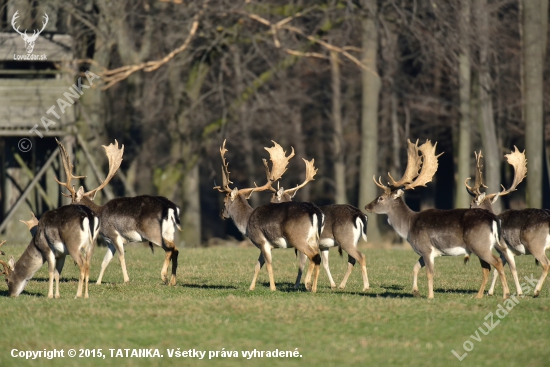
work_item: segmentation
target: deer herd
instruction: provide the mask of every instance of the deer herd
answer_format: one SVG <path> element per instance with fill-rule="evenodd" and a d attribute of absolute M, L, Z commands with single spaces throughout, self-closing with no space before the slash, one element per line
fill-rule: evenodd
<path fill-rule="evenodd" d="M 403 199 L 404 192 L 430 183 L 438 168 L 437 147 L 428 140 L 422 145 L 408 141 L 406 170 L 398 182 L 388 173 L 388 185 L 373 177 L 374 183 L 385 192 L 364 207 L 367 212 L 387 215 L 388 222 L 399 235 L 408 241 L 419 257 L 413 268 L 412 295 L 419 296 L 417 280 L 419 270 L 425 266 L 428 282 L 428 298 L 433 298 L 434 259 L 440 256 L 465 256 L 464 263 L 473 252 L 479 259 L 482 270 L 482 283 L 475 298 L 483 298 L 492 265 L 495 270 L 488 294 L 493 295 L 497 277 L 501 282 L 505 299 L 510 293 L 504 272 L 504 265 L 509 265 L 518 295 L 522 295 L 514 257 L 531 253 L 542 267 L 542 273 L 533 293 L 537 298 L 550 269 L 550 261 L 544 252 L 550 247 L 550 211 L 541 209 L 506 210 L 497 215 L 493 213 L 492 203 L 516 189 L 527 174 L 525 153 L 516 149 L 505 157 L 514 170 L 513 182 L 509 188 L 496 193 L 483 192 L 482 152 L 475 153 L 476 169 L 474 185 L 469 187 L 470 178 L 465 179 L 465 189 L 473 197 L 469 209 L 455 209 L 449 210 L 429 209 L 416 212 L 410 209 Z M 129 282 L 124 253 L 124 243 L 148 241 L 151 249 L 159 245 L 166 253 L 160 277 L 164 283 L 175 286 L 179 252 L 175 243 L 175 231 L 180 228 L 180 208 L 165 197 L 146 195 L 113 199 L 101 206 L 94 202 L 95 195 L 106 186 L 120 167 L 124 150 L 116 143 L 104 146 L 110 169 L 105 180 L 96 189 L 86 192 L 82 186 L 76 191 L 70 181 L 86 177 L 73 175 L 71 159 L 58 140 L 66 181 L 57 183 L 68 192 L 71 204 L 44 213 L 39 220 L 33 216 L 29 221 L 24 221 L 33 238 L 19 260 L 0 261 L 7 283 L 9 296 L 16 297 L 23 291 L 27 283 L 44 263 L 48 263 L 49 283 L 48 298 L 59 298 L 59 278 L 68 254 L 81 269 L 76 297 L 88 297 L 90 262 L 98 233 L 108 246 L 96 284 L 101 284 L 105 269 L 117 251 L 125 284 Z M 266 264 L 271 291 L 276 291 L 272 261 L 272 250 L 278 248 L 295 248 L 299 262 L 295 288 L 299 287 L 307 259 L 309 264 L 304 282 L 307 290 L 316 293 L 321 263 L 327 274 L 331 288 L 337 288 L 330 271 L 328 251 L 332 246 L 348 253 L 348 266 L 339 288 L 344 288 L 356 262 L 360 265 L 364 291 L 370 290 L 365 256 L 358 248 L 359 239 L 367 240 L 367 216 L 360 210 L 350 205 L 338 204 L 319 206 L 306 202 L 294 202 L 293 198 L 299 190 L 313 180 L 317 172 L 313 160 L 305 161 L 305 181 L 292 189 L 272 186 L 283 177 L 295 149 L 288 154 L 278 143 L 267 149 L 271 163 L 263 159 L 266 175 L 265 185 L 248 188 L 233 187 L 226 157 L 225 140 L 220 148 L 222 164 L 222 184 L 213 188 L 225 194 L 221 215 L 223 219 L 231 218 L 238 230 L 260 250 L 250 288 L 254 291 L 259 271 Z M 248 201 L 253 193 L 269 190 L 272 194 L 270 203 L 253 208 Z M 166 274 L 172 262 L 171 275 Z"/>

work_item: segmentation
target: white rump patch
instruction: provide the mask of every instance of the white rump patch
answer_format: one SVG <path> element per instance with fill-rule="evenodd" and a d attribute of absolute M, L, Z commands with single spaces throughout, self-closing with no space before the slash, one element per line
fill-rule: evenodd
<path fill-rule="evenodd" d="M 162 237 L 166 240 L 172 242 L 174 241 L 175 227 L 175 221 L 174 210 L 172 209 L 168 209 L 168 214 L 166 218 L 162 221 L 161 230 L 162 228 Z"/>
<path fill-rule="evenodd" d="M 365 235 L 363 225 L 363 223 L 360 217 L 357 217 L 354 229 L 354 237 L 355 245 L 356 247 L 359 240 L 361 236 L 363 239 L 366 243 L 367 241 L 367 235 Z"/>

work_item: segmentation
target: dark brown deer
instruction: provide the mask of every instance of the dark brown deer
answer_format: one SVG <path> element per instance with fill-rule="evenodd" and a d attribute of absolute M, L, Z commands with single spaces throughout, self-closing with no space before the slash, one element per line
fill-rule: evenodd
<path fill-rule="evenodd" d="M 522 296 L 522 290 L 519 281 L 514 256 L 532 254 L 543 268 L 541 276 L 534 290 L 534 297 L 538 297 L 550 269 L 550 261 L 546 255 L 545 251 L 550 248 L 550 213 L 544 209 L 532 209 L 514 210 L 504 210 L 498 217 L 501 221 L 502 237 L 507 246 L 506 251 L 501 253 L 502 264 L 509 264 L 516 286 L 517 294 Z M 473 197 L 470 208 L 482 208 L 493 212 L 492 204 L 500 197 L 506 195 L 515 190 L 526 176 L 527 172 L 527 161 L 523 152 L 514 147 L 514 151 L 506 155 L 507 162 L 514 168 L 514 176 L 513 181 L 509 189 L 503 188 L 501 192 L 490 194 L 481 191 L 482 186 L 486 188 L 482 180 L 482 153 L 476 154 L 476 175 L 473 187 L 468 186 L 468 178 L 465 182 L 466 189 Z M 493 294 L 497 276 L 495 272 L 488 294 Z"/>
<path fill-rule="evenodd" d="M 93 210 L 99 217 L 101 222 L 100 233 L 108 245 L 108 250 L 103 260 L 97 284 L 101 284 L 102 278 L 105 270 L 117 250 L 123 274 L 124 282 L 129 282 L 129 278 L 126 268 L 124 252 L 124 244 L 128 242 L 135 242 L 148 241 L 153 251 L 153 244 L 162 247 L 166 253 L 164 262 L 161 272 L 161 278 L 164 283 L 168 283 L 167 272 L 171 260 L 172 264 L 172 272 L 169 284 L 175 286 L 179 251 L 178 251 L 174 242 L 175 227 L 180 228 L 180 210 L 178 206 L 166 198 L 162 197 L 144 195 L 135 197 L 114 198 L 103 205 L 98 205 L 93 202 L 96 193 L 106 186 L 115 174 L 121 164 L 124 147 L 118 148 L 118 143 L 115 139 L 115 144 L 104 146 L 109 163 L 109 172 L 107 177 L 100 186 L 86 193 L 81 185 L 77 192 L 71 184 L 72 178 L 81 178 L 85 176 L 73 176 L 73 167 L 63 145 L 58 141 L 67 180 L 63 183 L 56 179 L 59 184 L 68 190 L 73 204 L 82 204 Z"/>
<path fill-rule="evenodd" d="M 247 200 L 254 192 L 267 190 L 285 171 L 290 157 L 286 157 L 286 153 L 277 144 L 272 148 L 265 148 L 270 153 L 273 169 L 269 169 L 267 161 L 263 159 L 268 179 L 266 184 L 260 187 L 240 189 L 228 187 L 231 183 L 227 164 L 225 158 L 225 140 L 220 150 L 222 161 L 222 185 L 213 188 L 225 194 L 224 206 L 221 216 L 225 218 L 232 218 L 236 226 L 242 234 L 248 237 L 261 252 L 257 262 L 250 290 L 254 290 L 258 274 L 264 263 L 266 263 L 272 292 L 276 290 L 272 267 L 272 249 L 293 247 L 307 256 L 310 260 L 308 275 L 314 273 L 313 285 L 306 284 L 306 288 L 311 288 L 311 292 L 316 292 L 321 259 L 319 253 L 319 237 L 322 229 L 323 215 L 317 207 L 309 203 L 296 203 L 290 202 L 278 204 L 266 204 L 254 209 L 250 205 Z"/>
<path fill-rule="evenodd" d="M 504 298 L 509 297 L 509 289 L 504 275 L 502 261 L 491 253 L 494 247 L 505 248 L 500 243 L 499 220 L 494 214 L 482 209 L 459 209 L 447 210 L 429 209 L 419 212 L 412 211 L 401 198 L 405 191 L 420 186 L 425 186 L 433 177 L 438 167 L 438 156 L 434 155 L 436 147 L 429 140 L 421 146 L 408 142 L 408 163 L 402 180 L 396 181 L 388 174 L 390 180 L 389 187 L 384 185 L 373 177 L 375 184 L 384 190 L 384 194 L 365 206 L 365 210 L 379 214 L 386 214 L 390 224 L 402 238 L 407 239 L 414 250 L 420 257 L 413 269 L 413 294 L 418 296 L 417 276 L 420 269 L 425 266 L 428 280 L 428 298 L 434 298 L 433 287 L 434 258 L 440 256 L 459 256 L 474 253 L 479 257 L 482 268 L 483 277 L 481 286 L 475 298 L 482 298 L 492 264 L 496 268 L 501 276 Z"/>
<path fill-rule="evenodd" d="M 339 253 L 342 255 L 342 249 L 348 254 L 348 267 L 339 288 L 344 289 L 348 279 L 357 260 L 360 263 L 363 280 L 363 291 L 369 290 L 369 284 L 366 266 L 366 256 L 356 248 L 361 237 L 367 242 L 367 216 L 354 206 L 341 204 L 334 204 L 319 207 L 325 216 L 323 230 L 320 238 L 319 245 L 321 253 L 322 264 L 328 276 L 332 289 L 336 288 L 336 285 L 331 274 L 329 266 L 329 248 L 338 246 Z M 274 193 L 271 199 L 271 203 L 279 203 L 292 201 L 298 190 L 314 179 L 317 170 L 314 166 L 314 160 L 308 161 L 303 159 L 306 165 L 306 177 L 303 183 L 291 189 L 286 190 L 282 187 L 277 190 L 273 189 Z M 304 254 L 299 253 L 299 259 L 300 263 L 295 287 L 300 285 L 300 279 L 304 269 L 307 258 Z M 310 280 L 306 278 L 306 283 Z"/>
<path fill-rule="evenodd" d="M 53 286 L 55 278 L 56 289 L 55 298 L 59 298 L 59 277 L 63 268 L 66 255 L 70 255 L 79 267 L 80 273 L 76 298 L 80 298 L 84 287 L 84 298 L 89 298 L 88 289 L 90 263 L 96 238 L 99 230 L 99 219 L 89 208 L 79 205 L 67 205 L 43 214 L 39 223 L 34 217 L 26 223 L 34 236 L 23 254 L 16 263 L 12 257 L 7 264 L 0 260 L 8 286 L 8 290 L 11 297 L 17 297 L 24 289 L 27 283 L 42 266 L 46 262 L 48 262 L 49 283 L 48 298 L 54 298 Z"/>

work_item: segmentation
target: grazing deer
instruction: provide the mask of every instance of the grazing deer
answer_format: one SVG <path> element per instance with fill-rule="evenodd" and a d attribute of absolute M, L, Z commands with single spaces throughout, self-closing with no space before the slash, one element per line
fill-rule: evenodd
<path fill-rule="evenodd" d="M 172 262 L 172 272 L 169 284 L 175 286 L 179 251 L 178 251 L 174 242 L 175 228 L 180 229 L 180 210 L 178 206 L 166 198 L 146 195 L 113 199 L 101 206 L 94 203 L 95 194 L 107 185 L 121 165 L 124 145 L 119 149 L 117 140 L 114 145 L 104 146 L 109 163 L 109 172 L 107 177 L 100 186 L 86 193 L 81 185 L 77 192 L 71 184 L 72 178 L 82 178 L 86 176 L 72 176 L 73 166 L 62 144 L 58 142 L 67 179 L 65 183 L 56 180 L 58 184 L 66 188 L 71 194 L 66 196 L 71 197 L 73 204 L 82 204 L 93 210 L 99 217 L 101 222 L 100 233 L 108 245 L 108 250 L 103 260 L 97 284 L 101 284 L 103 273 L 117 250 L 125 283 L 129 282 L 129 278 L 126 268 L 124 252 L 124 244 L 128 242 L 135 242 L 148 241 L 152 250 L 153 244 L 162 247 L 166 253 L 164 262 L 161 272 L 161 279 L 167 284 L 167 271 L 171 260 Z"/>
<path fill-rule="evenodd" d="M 500 253 L 503 264 L 508 263 L 515 282 L 518 295 L 523 295 L 517 273 L 514 256 L 532 254 L 543 267 L 543 271 L 534 291 L 534 298 L 539 295 L 550 268 L 550 261 L 544 252 L 550 248 L 550 213 L 544 209 L 525 209 L 521 210 L 505 210 L 497 216 L 501 220 L 502 238 L 507 246 L 505 251 Z M 524 152 L 520 152 L 515 146 L 514 151 L 506 155 L 507 162 L 514 168 L 514 176 L 513 181 L 509 189 L 503 188 L 501 192 L 490 194 L 481 191 L 482 187 L 487 187 L 483 184 L 482 175 L 481 152 L 476 155 L 476 175 L 473 188 L 468 185 L 469 177 L 464 183 L 469 194 L 473 196 L 470 208 L 481 208 L 493 212 L 492 204 L 501 196 L 506 195 L 515 190 L 526 176 L 527 172 L 527 163 Z M 495 272 L 488 294 L 493 294 L 497 276 Z"/>
<path fill-rule="evenodd" d="M 363 291 L 369 290 L 369 285 L 366 266 L 366 256 L 357 249 L 357 245 L 361 237 L 367 242 L 367 216 L 354 206 L 342 204 L 334 204 L 319 207 L 325 216 L 324 225 L 319 244 L 322 260 L 322 264 L 328 276 L 332 288 L 336 288 L 336 285 L 331 274 L 329 267 L 329 248 L 337 246 L 341 256 L 343 249 L 348 255 L 348 267 L 343 279 L 339 286 L 340 290 L 345 288 L 348 278 L 357 260 L 361 266 L 361 270 L 363 279 Z M 273 189 L 274 193 L 271 199 L 271 203 L 279 203 L 292 201 L 298 190 L 314 179 L 317 170 L 314 166 L 314 160 L 308 161 L 303 159 L 306 165 L 306 177 L 304 182 L 294 188 L 285 190 L 282 187 L 277 190 Z M 302 252 L 299 255 L 300 264 L 295 287 L 299 286 L 300 280 L 305 264 L 307 258 Z M 306 283 L 310 280 L 306 278 Z"/>
<path fill-rule="evenodd" d="M 438 167 L 438 156 L 434 155 L 436 147 L 428 140 L 422 146 L 418 147 L 418 141 L 415 145 L 408 141 L 408 164 L 402 179 L 396 182 L 389 173 L 390 187 L 382 185 L 380 177 L 378 182 L 373 178 L 376 185 L 384 190 L 384 194 L 365 206 L 365 210 L 379 214 L 387 214 L 389 223 L 401 237 L 408 240 L 414 250 L 420 257 L 413 269 L 413 294 L 418 296 L 417 276 L 420 269 L 425 266 L 428 280 L 428 298 L 434 298 L 433 287 L 434 258 L 440 256 L 459 256 L 474 253 L 479 257 L 483 274 L 482 283 L 476 298 L 482 298 L 492 264 L 501 276 L 501 280 L 505 299 L 509 296 L 509 289 L 504 275 L 502 261 L 492 254 L 493 247 L 503 247 L 500 243 L 499 220 L 494 214 L 482 209 L 459 209 L 447 210 L 429 209 L 419 212 L 414 212 L 406 205 L 401 197 L 406 190 L 425 185 L 430 182 Z"/>
<path fill-rule="evenodd" d="M 253 209 L 247 200 L 255 191 L 264 191 L 270 188 L 273 183 L 280 178 L 285 171 L 288 161 L 294 154 L 293 151 L 289 158 L 278 144 L 271 148 L 264 148 L 269 152 L 272 163 L 272 170 L 269 169 L 267 161 L 263 159 L 268 179 L 265 185 L 258 187 L 242 189 L 230 188 L 228 165 L 225 159 L 225 140 L 220 150 L 222 161 L 222 185 L 213 188 L 225 194 L 224 207 L 221 214 L 222 218 L 232 218 L 236 226 L 242 234 L 248 237 L 261 252 L 257 262 L 250 290 L 254 290 L 258 274 L 264 263 L 266 263 L 272 292 L 276 290 L 272 267 L 272 249 L 293 247 L 307 256 L 310 260 L 307 277 L 310 278 L 313 271 L 314 275 L 313 285 L 306 284 L 306 288 L 316 293 L 321 258 L 319 254 L 319 237 L 322 230 L 323 218 L 322 212 L 313 204 L 288 202 L 279 204 L 270 203 Z"/>
<path fill-rule="evenodd" d="M 54 298 L 53 288 L 54 278 L 56 287 L 55 298 L 59 298 L 59 277 L 64 265 L 66 255 L 70 255 L 79 267 L 80 273 L 76 298 L 81 297 L 84 284 L 84 298 L 88 298 L 88 288 L 90 264 L 95 240 L 99 230 L 99 219 L 89 208 L 79 205 L 68 205 L 44 213 L 39 223 L 34 216 L 30 221 L 24 222 L 34 234 L 32 239 L 27 248 L 16 263 L 12 257 L 7 264 L 0 260 L 7 283 L 10 296 L 17 297 L 23 290 L 27 283 L 42 266 L 44 262 L 48 262 L 49 283 L 48 298 Z"/>

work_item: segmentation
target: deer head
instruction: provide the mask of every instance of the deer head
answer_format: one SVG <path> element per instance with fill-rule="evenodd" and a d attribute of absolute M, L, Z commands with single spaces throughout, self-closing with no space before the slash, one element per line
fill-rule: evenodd
<path fill-rule="evenodd" d="M 121 164 L 124 150 L 124 144 L 118 149 L 118 143 L 116 139 L 114 144 L 111 143 L 109 146 L 103 146 L 106 152 L 109 164 L 109 171 L 105 180 L 96 188 L 88 192 L 84 192 L 84 188 L 81 185 L 77 192 L 71 184 L 71 180 L 74 178 L 84 178 L 87 176 L 73 176 L 73 166 L 70 161 L 70 159 L 63 145 L 56 139 L 57 143 L 58 143 L 67 180 L 66 182 L 60 182 L 56 177 L 55 179 L 57 183 L 68 190 L 70 194 L 62 194 L 67 197 L 71 197 L 72 203 L 79 203 L 92 204 L 96 194 L 108 184 L 117 171 Z"/>
<path fill-rule="evenodd" d="M 483 166 L 481 162 L 482 155 L 480 150 L 479 154 L 475 153 L 476 157 L 476 173 L 474 185 L 472 188 L 468 185 L 469 177 L 465 181 L 466 191 L 473 197 L 470 208 L 480 208 L 492 211 L 492 204 L 501 196 L 507 195 L 511 192 L 516 190 L 517 186 L 521 183 L 526 176 L 527 170 L 527 161 L 525 155 L 525 151 L 520 152 L 516 146 L 514 146 L 514 151 L 506 155 L 507 162 L 514 168 L 514 176 L 513 181 L 509 189 L 507 189 L 501 185 L 503 190 L 501 192 L 489 194 L 480 191 L 481 187 L 488 188 L 483 184 L 482 177 L 482 170 Z"/>
<path fill-rule="evenodd" d="M 393 207 L 397 199 L 401 197 L 405 191 L 420 186 L 424 186 L 431 181 L 438 167 L 438 159 L 443 153 L 436 156 L 435 153 L 437 142 L 434 146 L 429 139 L 422 145 L 418 148 L 418 141 L 414 144 L 408 140 L 408 149 L 407 147 L 408 161 L 404 175 L 399 181 L 395 181 L 388 172 L 388 176 L 390 180 L 389 187 L 383 184 L 380 177 L 378 181 L 373 177 L 375 184 L 384 190 L 385 193 L 364 207 L 366 211 L 381 214 L 387 214 Z"/>
<path fill-rule="evenodd" d="M 39 36 L 45 28 L 47 24 L 49 19 L 46 13 L 44 16 L 43 26 L 41 30 L 34 30 L 32 36 L 27 36 L 27 29 L 23 32 L 19 32 L 19 26 L 16 27 L 16 21 L 18 17 L 18 11 L 16 11 L 12 18 L 12 22 L 11 23 L 13 28 L 17 33 L 21 35 L 25 43 L 25 47 L 28 54 L 32 53 L 34 48 L 35 42 Z"/>
<path fill-rule="evenodd" d="M 272 162 L 272 168 L 270 169 L 267 160 L 263 159 L 264 166 L 265 166 L 267 182 L 262 186 L 251 188 L 240 189 L 234 188 L 232 189 L 228 186 L 233 183 L 229 178 L 228 164 L 225 159 L 225 154 L 227 150 L 225 147 L 225 139 L 221 148 L 220 146 L 220 152 L 222 160 L 222 185 L 214 187 L 215 190 L 216 188 L 219 192 L 226 193 L 224 200 L 224 208 L 221 214 L 222 218 L 229 218 L 229 208 L 236 199 L 240 196 L 248 199 L 254 192 L 272 189 L 272 184 L 280 178 L 287 169 L 288 162 L 294 155 L 294 150 L 292 147 L 292 151 L 288 157 L 285 152 L 280 145 L 273 141 L 274 146 L 270 148 L 265 148 L 270 155 L 270 159 Z"/>
<path fill-rule="evenodd" d="M 282 187 L 281 187 L 276 190 L 272 188 L 271 189 L 274 193 L 271 200 L 272 203 L 278 203 L 292 201 L 292 198 L 296 195 L 297 191 L 311 181 L 313 181 L 316 174 L 317 170 L 314 165 L 314 158 L 310 161 L 303 159 L 306 165 L 306 175 L 305 179 L 303 183 L 298 185 L 294 188 L 286 190 Z"/>

